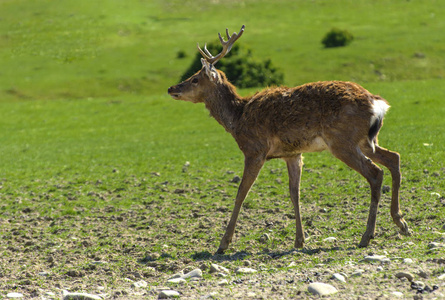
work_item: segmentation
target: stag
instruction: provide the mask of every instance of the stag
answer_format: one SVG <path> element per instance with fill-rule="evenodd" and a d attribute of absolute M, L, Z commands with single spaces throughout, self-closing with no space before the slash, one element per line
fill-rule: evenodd
<path fill-rule="evenodd" d="M 244 169 L 231 217 L 217 252 L 223 254 L 231 243 L 241 206 L 263 165 L 268 159 L 281 158 L 286 162 L 288 171 L 290 196 L 295 212 L 296 226 L 295 249 L 304 247 L 305 236 L 300 213 L 300 182 L 303 163 L 302 153 L 328 150 L 337 158 L 367 179 L 371 190 L 371 201 L 366 228 L 358 247 L 366 247 L 375 234 L 376 220 L 384 171 L 374 163 L 378 163 L 388 168 L 392 177 L 391 217 L 403 235 L 410 235 L 410 230 L 402 215 L 399 204 L 399 190 L 401 182 L 400 154 L 378 146 L 377 137 L 383 123 L 383 118 L 389 107 L 388 102 L 380 96 L 374 95 L 356 83 L 337 81 L 314 82 L 291 88 L 285 87 L 275 87 L 267 88 L 249 97 L 241 97 L 222 71 L 216 69 L 214 65 L 230 51 L 233 45 L 244 33 L 244 24 L 238 34 L 234 33 L 230 36 L 226 28 L 227 42 L 218 34 L 223 50 L 214 57 L 205 46 L 203 51 L 198 45 L 198 49 L 201 54 L 202 69 L 186 80 L 168 89 L 169 95 L 174 99 L 204 104 L 214 118 L 233 136 L 244 155 Z"/>

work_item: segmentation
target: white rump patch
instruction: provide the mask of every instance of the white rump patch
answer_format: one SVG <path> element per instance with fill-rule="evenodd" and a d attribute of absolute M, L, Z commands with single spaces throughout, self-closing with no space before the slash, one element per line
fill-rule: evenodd
<path fill-rule="evenodd" d="M 373 116 L 371 119 L 370 124 L 371 126 L 375 121 L 377 119 L 383 119 L 383 118 L 387 111 L 390 107 L 385 101 L 381 100 L 373 100 L 372 106 L 372 110 Z"/>
<path fill-rule="evenodd" d="M 374 99 L 372 103 L 372 114 L 373 114 L 370 120 L 370 126 L 374 126 L 372 125 L 378 120 L 383 120 L 385 114 L 390 107 L 384 100 L 377 99 Z M 375 152 L 375 148 L 374 141 L 372 141 L 368 139 L 368 141 L 373 151 L 374 152 Z"/>

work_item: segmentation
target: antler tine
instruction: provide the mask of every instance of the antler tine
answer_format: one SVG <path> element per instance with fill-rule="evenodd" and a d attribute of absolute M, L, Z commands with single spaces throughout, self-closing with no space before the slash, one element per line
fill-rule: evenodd
<path fill-rule="evenodd" d="M 236 40 L 240 38 L 244 31 L 245 27 L 245 25 L 243 25 L 240 31 L 237 35 L 235 31 L 230 37 L 227 27 L 226 29 L 227 41 L 224 41 L 224 40 L 220 33 L 218 33 L 218 36 L 223 47 L 223 49 L 218 55 L 214 56 L 209 52 L 205 43 L 204 52 L 199 46 L 199 42 L 198 45 L 198 49 L 201 54 L 209 63 L 214 64 L 215 64 L 228 53 L 229 53 L 232 47 Z"/>

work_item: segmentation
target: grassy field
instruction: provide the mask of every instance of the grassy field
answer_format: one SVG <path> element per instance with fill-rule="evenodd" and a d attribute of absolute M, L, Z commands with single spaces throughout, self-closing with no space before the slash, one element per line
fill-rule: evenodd
<path fill-rule="evenodd" d="M 408 268 L 412 273 L 427 272 L 425 283 L 445 289 L 437 277 L 444 272 L 444 248 L 431 249 L 430 242 L 444 243 L 445 187 L 444 180 L 445 100 L 445 47 L 442 40 L 445 17 L 445 1 L 391 1 L 213 1 L 7 1 L 0 1 L 0 249 L 0 300 L 9 292 L 21 292 L 27 298 L 60 296 L 62 289 L 107 294 L 106 298 L 157 298 L 158 290 L 174 272 L 216 262 L 232 270 L 248 261 L 260 271 L 258 277 L 232 276 L 228 286 L 218 287 L 215 278 L 204 271 L 204 280 L 178 287 L 184 298 L 196 299 L 216 290 L 215 298 L 243 298 L 252 290 L 266 299 L 310 296 L 305 289 L 305 279 L 330 281 L 328 274 L 335 269 L 349 273 L 348 265 L 365 268 L 369 276 L 349 280 L 347 285 L 339 287 L 339 298 L 387 295 L 386 289 L 398 289 L 407 297 L 414 293 L 408 284 L 394 279 L 394 272 Z M 389 193 L 384 193 L 378 218 L 377 236 L 368 249 L 356 248 L 364 229 L 369 205 L 369 191 L 366 181 L 327 153 L 306 154 L 302 183 L 302 216 L 309 238 L 305 250 L 293 251 L 294 224 L 284 163 L 279 160 L 267 162 L 244 205 L 232 246 L 225 256 L 214 256 L 232 207 L 237 187 L 231 180 L 242 172 L 242 156 L 231 136 L 210 117 L 203 106 L 174 101 L 165 94 L 168 86 L 175 84 L 192 59 L 196 44 L 216 39 L 216 33 L 225 29 L 238 30 L 241 24 L 246 24 L 246 32 L 239 42 L 248 44 L 258 57 L 268 57 L 283 70 L 288 86 L 316 80 L 352 80 L 387 99 L 392 106 L 379 137 L 380 145 L 401 153 L 403 180 L 400 204 L 414 235 L 400 238 L 389 214 Z M 321 38 L 332 26 L 348 29 L 356 38 L 347 48 L 322 49 Z M 360 260 L 369 253 L 388 255 L 393 261 L 382 273 L 376 273 L 376 266 L 364 267 Z M 149 287 L 135 291 L 127 279 L 148 281 Z M 408 266 L 398 263 L 397 258 L 412 258 L 416 264 Z M 337 237 L 336 245 L 326 245 L 326 237 Z M 259 239 L 265 232 L 272 237 L 265 244 Z M 385 171 L 385 185 L 390 185 L 389 172 Z M 186 58 L 177 58 L 178 51 L 186 51 Z M 285 284 L 284 278 L 293 278 L 294 284 Z M 105 261 L 106 265 L 91 265 L 95 261 Z M 253 284 L 253 280 L 264 281 L 264 286 Z"/>

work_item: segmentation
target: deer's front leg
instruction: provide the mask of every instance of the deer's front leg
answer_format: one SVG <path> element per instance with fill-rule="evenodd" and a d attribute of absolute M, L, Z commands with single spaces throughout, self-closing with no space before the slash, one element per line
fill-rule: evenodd
<path fill-rule="evenodd" d="M 242 204 L 255 180 L 264 163 L 264 158 L 255 157 L 253 158 L 245 156 L 245 163 L 243 175 L 238 191 L 235 201 L 235 205 L 228 225 L 225 233 L 221 241 L 217 254 L 222 254 L 226 250 L 227 250 L 229 245 L 232 240 L 237 220 Z"/>
<path fill-rule="evenodd" d="M 300 155 L 293 157 L 285 159 L 287 165 L 289 177 L 289 186 L 291 199 L 293 204 L 296 222 L 296 229 L 295 248 L 303 248 L 304 244 L 304 229 L 301 220 L 300 209 L 299 205 L 300 193 L 300 186 L 301 172 L 303 164 L 302 159 L 301 153 Z"/>

